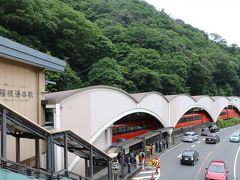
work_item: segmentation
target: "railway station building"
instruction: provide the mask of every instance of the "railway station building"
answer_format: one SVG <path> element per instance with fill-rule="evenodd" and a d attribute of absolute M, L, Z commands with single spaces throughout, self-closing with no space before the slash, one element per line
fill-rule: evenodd
<path fill-rule="evenodd" d="M 71 179 L 73 176 L 78 179 L 87 177 L 92 179 L 94 175 L 94 162 L 102 162 L 108 169 L 108 179 L 111 179 L 111 158 L 106 154 L 70 130 L 66 129 L 52 129 L 51 131 L 44 128 L 45 122 L 45 82 L 45 70 L 63 72 L 65 66 L 65 62 L 61 60 L 15 42 L 0 36 L 0 126 L 0 147 L 1 151 L 0 168 L 0 179 L 10 180 L 15 179 L 49 179 L 60 178 Z M 72 154 L 85 160 L 86 170 L 84 175 L 73 174 L 68 170 L 69 162 L 68 155 Z M 59 162 L 55 158 L 54 148 L 58 147 L 62 149 L 62 167 L 61 171 L 56 171 Z"/>
<path fill-rule="evenodd" d="M 130 120 L 151 122 L 156 129 L 150 133 L 143 136 L 148 138 L 141 138 L 141 136 L 128 141 L 119 143 L 116 147 L 121 146 L 123 155 L 128 154 L 131 147 L 135 145 L 139 142 L 145 143 L 154 141 L 154 137 L 159 137 L 164 134 L 169 136 L 169 141 L 173 142 L 173 136 L 175 128 L 182 116 L 186 113 L 193 110 L 204 111 L 213 123 L 217 121 L 220 114 L 225 108 L 230 107 L 239 112 L 240 108 L 240 97 L 225 97 L 195 96 L 184 95 L 186 94 L 164 96 L 158 92 L 150 92 L 135 94 L 130 94 L 120 89 L 107 86 L 95 86 L 91 87 L 47 94 L 46 95 L 46 110 L 49 114 L 46 120 L 50 122 L 51 128 L 63 128 L 70 129 L 75 133 L 102 150 L 107 151 L 110 147 L 114 147 L 115 143 L 114 138 L 114 127 L 116 123 L 123 122 L 127 125 Z M 72 160 L 70 167 L 73 170 L 79 166 L 79 158 L 77 157 Z M 61 159 L 60 152 L 57 153 Z"/>

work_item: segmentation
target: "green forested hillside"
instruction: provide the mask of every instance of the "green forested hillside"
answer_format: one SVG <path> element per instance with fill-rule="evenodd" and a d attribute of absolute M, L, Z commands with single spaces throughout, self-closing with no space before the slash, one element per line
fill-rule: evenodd
<path fill-rule="evenodd" d="M 26 0 L 22 1 L 14 0 L 0 0 L 0 35 L 14 40 L 44 52 L 65 60 L 68 64 L 64 73 L 48 73 L 47 78 L 58 83 L 54 86 L 48 86 L 48 90 L 53 91 L 69 89 L 101 84 L 114 86 L 130 92 L 137 92 L 156 91 L 167 94 L 187 93 L 193 95 L 239 95 L 240 89 L 240 49 L 235 44 L 228 46 L 226 40 L 213 33 L 211 41 L 205 32 L 197 29 L 179 20 L 172 19 L 163 11 L 159 12 L 145 2 L 138 0 Z"/>

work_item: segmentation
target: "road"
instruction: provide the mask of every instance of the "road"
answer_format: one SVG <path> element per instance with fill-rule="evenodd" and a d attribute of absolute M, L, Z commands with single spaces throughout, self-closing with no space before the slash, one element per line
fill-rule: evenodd
<path fill-rule="evenodd" d="M 205 167 L 207 167 L 211 160 L 224 160 L 229 168 L 228 180 L 235 180 L 240 179 L 240 143 L 235 143 L 229 142 L 229 136 L 234 132 L 240 132 L 240 125 L 236 126 L 230 127 L 229 128 L 221 129 L 219 133 L 217 133 L 220 137 L 220 142 L 216 144 L 206 144 L 204 140 L 205 140 L 205 136 L 200 136 L 199 140 L 192 143 L 182 142 L 176 146 L 170 149 L 160 156 L 161 164 L 160 174 L 155 174 L 155 179 L 164 180 L 200 180 L 204 179 L 205 171 Z M 184 165 L 180 165 L 180 161 L 181 153 L 187 149 L 192 149 L 198 151 L 200 155 L 200 159 L 195 166 Z M 149 169 L 151 170 L 146 170 L 137 174 L 133 179 L 150 179 L 149 177 L 154 170 L 155 169 Z"/>

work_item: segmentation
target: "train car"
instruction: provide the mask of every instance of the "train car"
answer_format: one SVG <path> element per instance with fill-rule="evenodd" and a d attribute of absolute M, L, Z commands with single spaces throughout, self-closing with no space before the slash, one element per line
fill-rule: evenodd
<path fill-rule="evenodd" d="M 239 117 L 240 113 L 239 115 L 239 111 L 238 113 L 237 110 L 233 108 L 227 108 L 229 109 L 224 109 L 220 114 L 218 118 L 218 120 L 225 120 L 230 119 L 235 117 Z"/>
<path fill-rule="evenodd" d="M 193 112 L 195 113 L 186 114 L 181 117 L 181 119 L 180 119 L 175 127 L 176 128 L 182 128 L 184 127 L 191 126 L 199 124 L 206 123 L 211 121 L 210 117 L 205 113 L 203 112 Z"/>
<path fill-rule="evenodd" d="M 146 121 L 128 121 L 130 122 L 125 122 L 114 124 L 113 123 L 112 130 L 112 142 L 117 142 L 118 139 L 124 140 L 123 139 L 127 140 L 143 134 L 147 133 L 151 131 L 160 128 L 154 123 L 151 122 L 153 121 L 149 121 L 147 124 Z"/>

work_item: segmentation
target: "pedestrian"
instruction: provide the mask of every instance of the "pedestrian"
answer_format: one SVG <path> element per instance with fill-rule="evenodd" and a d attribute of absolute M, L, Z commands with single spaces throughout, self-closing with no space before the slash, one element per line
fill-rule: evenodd
<path fill-rule="evenodd" d="M 139 166 L 139 155 L 137 153 L 135 160 L 136 158 L 136 168 L 140 167 Z"/>
<path fill-rule="evenodd" d="M 158 152 L 159 144 L 158 140 L 157 142 L 156 140 L 155 147 L 155 151 Z"/>
<path fill-rule="evenodd" d="M 163 151 L 162 150 L 162 141 L 160 139 L 159 144 L 159 152 Z"/>
<path fill-rule="evenodd" d="M 128 173 L 131 173 L 131 158 L 129 156 L 128 160 L 127 165 L 128 163 Z"/>
<path fill-rule="evenodd" d="M 168 148 L 168 139 L 166 139 L 166 148 Z"/>
<path fill-rule="evenodd" d="M 162 140 L 163 146 L 164 151 L 165 149 L 166 142 L 165 139 Z"/>

